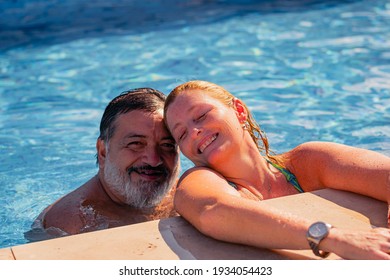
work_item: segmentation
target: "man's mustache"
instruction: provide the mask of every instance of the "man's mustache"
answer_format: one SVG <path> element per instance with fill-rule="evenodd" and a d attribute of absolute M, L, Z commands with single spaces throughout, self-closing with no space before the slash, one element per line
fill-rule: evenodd
<path fill-rule="evenodd" d="M 162 175 L 167 176 L 169 173 L 168 169 L 165 167 L 161 165 L 156 167 L 153 167 L 149 165 L 147 165 L 143 166 L 131 167 L 127 169 L 127 173 L 130 175 L 132 172 L 150 174 L 157 173 Z"/>

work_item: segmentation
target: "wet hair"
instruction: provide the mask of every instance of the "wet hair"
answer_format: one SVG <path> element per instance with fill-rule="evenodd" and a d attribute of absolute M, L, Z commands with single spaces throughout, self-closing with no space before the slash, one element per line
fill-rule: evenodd
<path fill-rule="evenodd" d="M 118 96 L 113 99 L 106 107 L 101 120 L 100 125 L 100 135 L 97 137 L 107 143 L 108 143 L 114 134 L 116 127 L 115 122 L 119 115 L 127 113 L 134 110 L 142 110 L 148 112 L 153 113 L 163 108 L 166 97 L 163 93 L 157 90 L 150 88 L 137 88 L 123 92 Z"/>
<path fill-rule="evenodd" d="M 177 96 L 187 91 L 196 90 L 200 90 L 212 97 L 218 100 L 224 104 L 229 107 L 233 106 L 233 102 L 236 97 L 233 95 L 224 88 L 216 84 L 207 81 L 193 80 L 180 85 L 173 89 L 167 97 L 164 108 L 164 115 L 166 115 L 169 105 L 172 104 Z M 246 104 L 243 101 L 243 105 L 248 113 L 248 117 L 245 125 L 252 139 L 258 148 L 261 154 L 266 157 L 273 162 L 279 164 L 283 166 L 283 162 L 281 158 L 275 155 L 270 149 L 268 139 L 264 131 L 260 127 L 249 110 Z"/>

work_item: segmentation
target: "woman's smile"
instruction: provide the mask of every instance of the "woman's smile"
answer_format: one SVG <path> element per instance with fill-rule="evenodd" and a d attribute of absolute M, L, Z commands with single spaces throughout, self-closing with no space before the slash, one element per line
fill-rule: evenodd
<path fill-rule="evenodd" d="M 201 142 L 198 149 L 198 153 L 201 154 L 202 154 L 207 147 L 217 139 L 218 135 L 218 133 L 212 135 L 208 137 L 207 137 L 202 141 Z"/>

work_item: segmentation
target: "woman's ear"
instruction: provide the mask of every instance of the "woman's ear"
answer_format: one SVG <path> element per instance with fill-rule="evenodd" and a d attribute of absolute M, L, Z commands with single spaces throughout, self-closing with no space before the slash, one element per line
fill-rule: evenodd
<path fill-rule="evenodd" d="M 96 143 L 97 155 L 99 165 L 99 169 L 100 168 L 104 167 L 104 165 L 106 157 L 106 147 L 105 143 L 102 139 L 98 138 Z"/>
<path fill-rule="evenodd" d="M 240 99 L 234 98 L 233 101 L 233 106 L 236 112 L 237 117 L 240 123 L 245 123 L 247 120 L 248 116 L 246 108 L 242 101 Z"/>

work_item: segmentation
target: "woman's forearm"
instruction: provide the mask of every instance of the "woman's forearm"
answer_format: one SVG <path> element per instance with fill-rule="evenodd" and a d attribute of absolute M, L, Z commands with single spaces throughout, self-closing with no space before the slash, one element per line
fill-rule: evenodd
<path fill-rule="evenodd" d="M 206 206 L 194 217 L 183 215 L 192 223 L 204 234 L 219 240 L 223 241 L 249 245 L 261 248 L 276 249 L 292 249 L 297 250 L 310 248 L 306 236 L 308 228 L 315 221 L 296 216 L 258 202 L 247 200 L 237 197 L 226 197 L 227 201 L 220 199 L 214 204 L 210 204 Z M 329 235 L 320 242 L 319 248 L 324 251 L 328 252 L 332 252 L 346 259 L 390 259 L 390 230 L 381 228 L 364 231 L 351 230 L 332 227 L 329 232 Z M 187 203 L 187 207 L 191 206 Z"/>
<path fill-rule="evenodd" d="M 188 207 L 191 207 L 189 200 L 181 205 L 187 209 L 177 209 L 183 216 L 199 229 L 203 233 L 214 238 L 225 241 L 238 243 L 260 247 L 278 249 L 282 248 L 287 249 L 308 249 L 309 247 L 305 236 L 308 228 L 313 221 L 307 220 L 274 208 L 264 205 L 260 202 L 244 199 L 237 197 L 227 196 L 214 201 L 210 200 L 208 205 L 198 209 L 197 213 L 190 214 Z"/>

